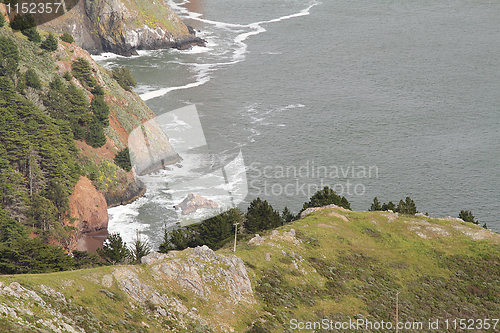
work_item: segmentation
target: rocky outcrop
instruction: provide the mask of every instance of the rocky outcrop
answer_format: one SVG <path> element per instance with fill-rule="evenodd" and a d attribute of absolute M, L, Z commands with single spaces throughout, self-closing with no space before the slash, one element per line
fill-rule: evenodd
<path fill-rule="evenodd" d="M 145 49 L 176 48 L 182 49 L 194 45 L 204 45 L 204 41 L 196 36 L 194 30 L 185 25 L 182 21 L 164 1 L 143 1 L 111 0 L 82 0 L 70 11 L 65 15 L 43 25 L 46 30 L 58 32 L 66 31 L 72 34 L 75 38 L 76 43 L 92 53 L 99 53 L 104 51 L 127 55 L 135 54 L 136 50 Z"/>
<path fill-rule="evenodd" d="M 189 193 L 187 197 L 178 205 L 173 207 L 177 210 L 179 207 L 182 211 L 182 215 L 187 215 L 197 211 L 199 209 L 204 208 L 213 209 L 219 207 L 217 203 L 198 195 L 193 193 Z"/>
<path fill-rule="evenodd" d="M 107 228 L 108 222 L 107 204 L 103 194 L 96 189 L 88 178 L 84 177 L 80 177 L 70 197 L 70 212 L 72 217 L 76 219 L 73 225 L 81 231 L 85 233 L 99 230 Z"/>

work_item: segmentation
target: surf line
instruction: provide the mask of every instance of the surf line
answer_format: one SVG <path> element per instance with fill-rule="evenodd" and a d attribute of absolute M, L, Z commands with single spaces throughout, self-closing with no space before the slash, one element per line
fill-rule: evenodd
<path fill-rule="evenodd" d="M 235 24 L 209 20 L 201 18 L 202 14 L 189 11 L 181 5 L 188 3 L 188 0 L 183 1 L 182 3 L 178 4 L 171 0 L 167 2 L 177 13 L 187 18 L 199 21 L 203 23 L 212 25 L 217 28 L 230 29 L 251 29 L 251 31 L 238 34 L 233 40 L 234 44 L 238 46 L 233 52 L 233 55 L 230 61 L 199 65 L 200 71 L 196 76 L 196 81 L 182 86 L 168 87 L 144 93 L 140 95 L 140 99 L 147 100 L 163 96 L 172 91 L 193 88 L 204 84 L 210 80 L 209 73 L 216 67 L 231 65 L 244 61 L 247 50 L 247 45 L 243 42 L 251 36 L 257 35 L 266 31 L 262 26 L 263 24 L 280 22 L 284 20 L 310 15 L 310 9 L 320 3 L 316 1 L 311 2 L 308 7 L 297 13 L 283 16 L 278 18 L 269 20 L 256 22 L 244 25 L 242 24 Z M 189 65 L 197 65 L 195 64 L 186 64 Z"/>

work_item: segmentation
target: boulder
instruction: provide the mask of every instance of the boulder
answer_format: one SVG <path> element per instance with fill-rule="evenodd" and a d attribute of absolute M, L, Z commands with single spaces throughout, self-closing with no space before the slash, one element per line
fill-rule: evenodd
<path fill-rule="evenodd" d="M 220 206 L 215 202 L 193 193 L 189 193 L 185 199 L 178 205 L 173 207 L 177 210 L 179 207 L 182 211 L 182 215 L 187 215 L 194 212 L 201 208 L 205 208 L 214 209 Z"/>
<path fill-rule="evenodd" d="M 86 233 L 107 228 L 108 222 L 107 204 L 103 194 L 96 189 L 87 177 L 80 177 L 70 197 L 70 213 L 72 217 L 77 219 L 76 220 L 73 225 L 83 232 Z"/>

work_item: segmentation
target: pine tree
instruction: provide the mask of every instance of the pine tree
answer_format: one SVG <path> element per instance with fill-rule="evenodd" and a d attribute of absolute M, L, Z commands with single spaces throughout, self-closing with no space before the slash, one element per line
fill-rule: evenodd
<path fill-rule="evenodd" d="M 73 43 L 74 41 L 74 39 L 72 35 L 67 32 L 64 32 L 60 37 L 62 41 L 69 43 Z"/>
<path fill-rule="evenodd" d="M 41 83 L 39 78 L 37 74 L 34 70 L 30 68 L 30 69 L 27 70 L 24 75 L 25 79 L 26 85 L 35 89 L 40 89 L 41 87 Z"/>
<path fill-rule="evenodd" d="M 377 197 L 375 197 L 371 206 L 369 210 L 372 211 L 378 211 L 382 210 L 382 208 L 379 201 Z"/>
<path fill-rule="evenodd" d="M 51 52 L 56 51 L 58 47 L 58 43 L 56 38 L 50 33 L 49 34 L 43 42 L 42 42 L 40 47 Z"/>
<path fill-rule="evenodd" d="M 461 211 L 458 217 L 462 219 L 463 221 L 468 222 L 475 223 L 473 224 L 479 225 L 479 222 L 475 220 L 475 218 L 471 211 L 465 210 L 461 210 Z"/>
<path fill-rule="evenodd" d="M 131 90 L 131 88 L 136 86 L 138 84 L 132 75 L 131 71 L 126 67 L 122 66 L 123 67 L 118 67 L 113 69 L 112 71 L 113 77 L 119 84 L 123 89 L 127 90 Z"/>
<path fill-rule="evenodd" d="M 130 157 L 129 149 L 128 147 L 118 152 L 114 159 L 115 164 L 116 164 L 120 167 L 127 172 L 128 172 L 132 169 Z"/>
<path fill-rule="evenodd" d="M 282 214 L 281 216 L 284 223 L 288 223 L 295 220 L 296 218 L 296 216 L 289 210 L 287 206 L 285 206 L 282 212 Z"/>
<path fill-rule="evenodd" d="M 132 262 L 137 263 L 141 263 L 141 258 L 151 253 L 152 248 L 147 239 L 142 239 L 142 238 L 139 231 L 137 229 L 136 233 L 136 237 L 133 242 L 131 247 L 130 245 L 129 250 L 129 257 Z"/>
<path fill-rule="evenodd" d="M 124 262 L 129 255 L 129 251 L 127 248 L 126 244 L 123 240 L 119 233 L 111 233 L 105 241 L 102 249 L 97 249 L 98 255 L 109 263 L 114 264 L 120 263 Z"/>
<path fill-rule="evenodd" d="M 335 191 L 331 189 L 326 185 L 322 190 L 317 191 L 310 199 L 310 201 L 304 204 L 301 212 L 308 208 L 313 207 L 321 207 L 326 206 L 332 204 L 343 207 L 343 208 L 350 209 L 350 204 L 345 197 L 341 197 L 335 193 Z"/>
<path fill-rule="evenodd" d="M 109 119 L 108 119 L 110 111 L 109 107 L 105 101 L 102 95 L 98 95 L 93 99 L 91 103 L 90 108 L 94 115 L 104 128 L 109 126 Z"/>
<path fill-rule="evenodd" d="M 75 78 L 77 78 L 84 87 L 91 88 L 96 85 L 96 80 L 92 73 L 92 69 L 88 61 L 83 58 L 77 58 L 72 64 L 72 73 Z"/>
<path fill-rule="evenodd" d="M 30 27 L 32 28 L 25 29 L 21 31 L 23 35 L 27 36 L 29 41 L 36 43 L 38 43 L 41 41 L 41 37 L 36 28 L 37 27 Z"/>
<path fill-rule="evenodd" d="M 103 130 L 102 125 L 98 120 L 94 118 L 94 119 L 89 125 L 87 129 L 85 139 L 86 143 L 90 145 L 91 147 L 96 148 L 102 147 L 106 142 L 106 137 L 104 134 Z"/>
<path fill-rule="evenodd" d="M 282 225 L 282 220 L 278 212 L 274 210 L 270 204 L 266 200 L 262 201 L 259 197 L 251 202 L 245 217 L 245 221 L 244 225 L 247 233 L 254 233 L 259 231 L 264 230 L 275 228 Z"/>

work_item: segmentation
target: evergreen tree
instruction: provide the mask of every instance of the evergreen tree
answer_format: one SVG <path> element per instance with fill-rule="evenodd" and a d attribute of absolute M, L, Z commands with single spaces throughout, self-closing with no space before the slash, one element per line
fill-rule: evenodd
<path fill-rule="evenodd" d="M 130 245 L 129 250 L 129 257 L 132 262 L 137 263 L 141 263 L 141 258 L 151 253 L 152 248 L 147 239 L 142 239 L 142 238 L 139 231 L 137 229 L 136 233 L 136 237 L 133 242 L 131 247 Z"/>
<path fill-rule="evenodd" d="M 31 14 L 27 13 L 29 14 L 23 15 L 19 14 L 15 16 L 13 20 L 10 23 L 10 27 L 14 30 L 21 30 L 21 31 L 36 27 L 36 23 L 34 18 Z"/>
<path fill-rule="evenodd" d="M 95 96 L 104 96 L 104 90 L 100 85 L 96 85 L 91 91 L 91 93 Z M 68 73 L 70 72 L 65 72 L 65 74 Z M 72 79 L 70 77 L 70 79 L 68 81 Z"/>
<path fill-rule="evenodd" d="M 395 204 L 391 201 L 390 200 L 388 204 L 385 203 L 383 204 L 381 209 L 382 211 L 386 211 L 390 210 L 394 212 L 396 211 L 396 208 Z"/>
<path fill-rule="evenodd" d="M 132 168 L 130 158 L 129 148 L 128 147 L 118 152 L 114 159 L 115 164 L 117 165 L 127 172 L 129 172 Z"/>
<path fill-rule="evenodd" d="M 417 209 L 415 204 L 413 200 L 409 197 L 406 197 L 405 202 L 401 199 L 396 209 L 396 212 L 404 214 L 408 214 L 413 215 L 417 213 Z"/>
<path fill-rule="evenodd" d="M 89 125 L 87 129 L 85 139 L 86 143 L 90 145 L 91 147 L 96 148 L 102 147 L 106 142 L 106 135 L 105 137 L 103 130 L 102 125 L 95 117 L 94 119 Z"/>
<path fill-rule="evenodd" d="M 23 35 L 27 36 L 29 41 L 36 43 L 38 43 L 41 41 L 41 37 L 36 28 L 37 27 L 30 27 L 32 28 L 25 29 L 21 31 Z"/>
<path fill-rule="evenodd" d="M 36 72 L 32 69 L 28 69 L 24 74 L 26 85 L 35 89 L 40 89 L 41 87 L 41 83 L 39 78 Z"/>
<path fill-rule="evenodd" d="M 11 39 L 7 37 L 1 36 L 0 39 L 0 75 L 5 75 L 11 77 L 17 72 L 18 68 L 19 59 L 20 59 L 17 45 Z"/>
<path fill-rule="evenodd" d="M 382 210 L 382 207 L 377 197 L 375 197 L 371 206 L 369 210 L 372 211 L 378 211 Z"/>
<path fill-rule="evenodd" d="M 332 204 L 343 207 L 343 208 L 350 209 L 350 204 L 346 198 L 338 195 L 331 189 L 327 185 L 323 189 L 318 191 L 311 197 L 309 202 L 304 204 L 301 212 L 308 208 L 313 207 L 321 207 L 326 206 Z"/>
<path fill-rule="evenodd" d="M 100 257 L 105 260 L 109 263 L 114 265 L 115 264 L 124 262 L 129 256 L 129 251 L 127 248 L 126 244 L 122 239 L 119 233 L 111 233 L 105 241 L 102 249 L 97 249 L 97 252 Z"/>
<path fill-rule="evenodd" d="M 245 221 L 244 225 L 247 233 L 254 233 L 259 231 L 264 230 L 275 228 L 282 225 L 282 221 L 280 216 L 278 212 L 274 210 L 270 204 L 266 200 L 262 201 L 259 197 L 251 202 L 245 217 Z"/>
<path fill-rule="evenodd" d="M 69 71 L 65 71 L 67 72 L 64 72 L 63 77 L 66 81 L 71 81 L 71 80 L 73 77 Z"/>
<path fill-rule="evenodd" d="M 49 34 L 43 42 L 42 42 L 40 47 L 51 52 L 56 51 L 58 47 L 58 43 L 56 38 L 50 33 Z"/>
<path fill-rule="evenodd" d="M 243 218 L 243 214 L 239 208 L 233 208 L 229 210 L 211 218 L 203 221 L 198 229 L 199 239 L 198 243 L 201 245 L 206 245 L 213 250 L 216 250 L 222 247 L 228 240 L 232 240 L 234 236 L 236 223 L 242 224 L 244 220 Z"/>
<path fill-rule="evenodd" d="M 131 88 L 136 86 L 137 82 L 136 81 L 132 75 L 131 71 L 126 67 L 122 66 L 122 67 L 113 68 L 112 73 L 113 77 L 119 84 L 123 89 L 127 90 L 131 90 Z"/>
<path fill-rule="evenodd" d="M 289 210 L 287 206 L 285 206 L 282 212 L 282 214 L 281 216 L 284 223 L 288 223 L 297 219 L 297 216 L 296 216 Z"/>
<path fill-rule="evenodd" d="M 87 88 L 93 88 L 96 84 L 96 80 L 92 73 L 92 69 L 88 61 L 83 58 L 79 58 L 72 62 L 72 73 L 74 77 L 78 79 L 83 86 Z"/>
<path fill-rule="evenodd" d="M 74 39 L 72 35 L 67 32 L 64 32 L 60 37 L 62 41 L 69 43 L 73 43 L 74 41 Z"/>
<path fill-rule="evenodd" d="M 103 96 L 102 95 L 98 95 L 93 99 L 91 103 L 90 108 L 93 113 L 95 118 L 99 121 L 104 128 L 109 126 L 109 119 L 108 119 L 110 111 L 109 107 L 104 100 Z"/>
<path fill-rule="evenodd" d="M 164 233 L 163 241 L 159 247 L 159 252 L 163 253 L 167 253 L 171 250 L 183 250 L 189 247 L 195 247 L 202 244 L 198 244 L 198 234 L 193 227 L 189 227 L 181 228 L 169 232 L 165 226 Z"/>
<path fill-rule="evenodd" d="M 462 219 L 463 221 L 468 222 L 475 223 L 473 224 L 479 225 L 479 221 L 476 221 L 474 216 L 471 211 L 465 210 L 461 210 L 461 211 L 458 217 Z"/>
<path fill-rule="evenodd" d="M 5 15 L 2 13 L 0 13 L 0 28 L 4 26 L 6 22 Z"/>

